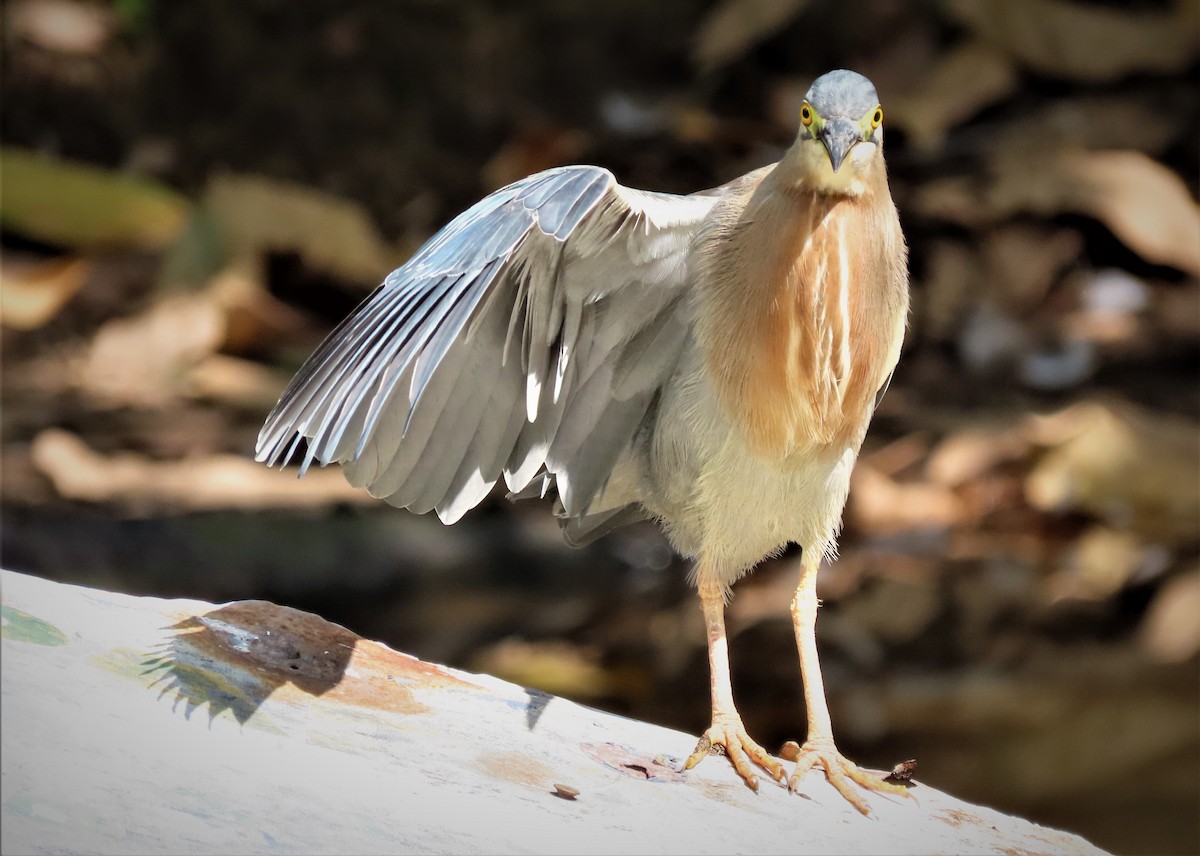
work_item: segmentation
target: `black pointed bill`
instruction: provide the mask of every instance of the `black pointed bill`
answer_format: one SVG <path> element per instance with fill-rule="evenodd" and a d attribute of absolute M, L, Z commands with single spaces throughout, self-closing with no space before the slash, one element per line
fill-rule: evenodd
<path fill-rule="evenodd" d="M 819 133 L 819 138 L 826 148 L 833 171 L 838 171 L 845 158 L 856 143 L 862 139 L 861 132 L 857 124 L 843 118 L 834 118 L 825 122 Z"/>

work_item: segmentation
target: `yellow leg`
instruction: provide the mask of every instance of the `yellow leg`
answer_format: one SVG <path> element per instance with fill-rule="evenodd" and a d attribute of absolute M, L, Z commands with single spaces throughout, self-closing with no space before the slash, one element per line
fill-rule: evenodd
<path fill-rule="evenodd" d="M 733 699 L 724 616 L 726 589 L 702 560 L 697 570 L 698 590 L 706 623 L 711 685 L 712 725 L 701 737 L 695 750 L 684 765 L 684 770 L 693 768 L 719 746 L 728 757 L 736 771 L 750 788 L 757 791 L 759 779 L 752 764 L 756 764 L 778 781 L 782 781 L 786 775 L 783 766 L 748 736 Z"/>
<path fill-rule="evenodd" d="M 907 788 L 902 785 L 890 783 L 859 768 L 840 754 L 835 745 L 816 645 L 815 626 L 819 602 L 816 591 L 816 577 L 821 556 L 806 548 L 802 554 L 800 579 L 791 606 L 791 611 L 803 679 L 808 728 L 806 741 L 802 748 L 790 743 L 785 746 L 785 754 L 796 757 L 796 766 L 788 781 L 789 789 L 796 790 L 802 777 L 815 766 L 822 767 L 830 783 L 857 809 L 865 815 L 870 815 L 869 807 L 862 794 L 854 787 L 854 783 L 869 790 L 908 796 Z"/>
<path fill-rule="evenodd" d="M 822 739 L 832 740 L 832 725 L 825 694 L 815 638 L 815 628 L 819 601 L 816 591 L 816 579 L 820 557 L 810 560 L 811 550 L 805 550 L 802 557 L 800 579 L 791 604 L 791 612 L 801 669 L 808 724 L 807 740 Z"/>

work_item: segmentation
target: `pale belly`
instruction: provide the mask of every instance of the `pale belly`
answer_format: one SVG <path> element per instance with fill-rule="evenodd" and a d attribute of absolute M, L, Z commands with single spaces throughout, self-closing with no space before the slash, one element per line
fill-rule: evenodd
<path fill-rule="evenodd" d="M 683 360 L 687 382 L 667 385 L 673 391 L 661 401 L 651 434 L 642 447 L 642 504 L 661 521 L 676 550 L 689 557 L 704 557 L 727 585 L 763 559 L 794 543 L 822 554 L 834 547 L 858 446 L 826 446 L 806 449 L 780 460 L 763 459 L 750 451 L 737 428 L 719 407 L 714 390 L 704 381 L 693 354 Z"/>

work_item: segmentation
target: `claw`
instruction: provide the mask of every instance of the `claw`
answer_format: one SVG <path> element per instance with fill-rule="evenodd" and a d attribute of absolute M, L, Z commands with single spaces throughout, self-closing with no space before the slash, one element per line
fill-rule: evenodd
<path fill-rule="evenodd" d="M 695 750 L 684 764 L 683 770 L 691 769 L 711 754 L 725 754 L 748 787 L 757 792 L 759 781 L 754 765 L 766 771 L 774 780 L 782 782 L 786 777 L 786 772 L 780 763 L 769 755 L 762 747 L 750 738 L 740 720 L 725 720 L 719 719 L 700 737 Z"/>
<path fill-rule="evenodd" d="M 715 754 L 713 741 L 707 732 L 700 736 L 696 748 L 686 761 L 682 769 L 685 771 L 693 768 L 702 760 L 710 754 Z"/>
<path fill-rule="evenodd" d="M 862 769 L 848 760 L 838 752 L 831 740 L 807 741 L 802 748 L 789 740 L 781 754 L 797 763 L 788 781 L 789 791 L 796 792 L 802 779 L 813 767 L 821 766 L 830 784 L 864 816 L 873 817 L 870 808 L 862 794 L 854 785 L 870 791 L 903 796 L 912 798 L 905 785 L 889 782 Z"/>

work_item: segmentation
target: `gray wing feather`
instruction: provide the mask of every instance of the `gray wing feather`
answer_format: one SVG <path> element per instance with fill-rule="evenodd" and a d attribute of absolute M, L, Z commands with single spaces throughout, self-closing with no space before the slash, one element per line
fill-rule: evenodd
<path fill-rule="evenodd" d="M 571 547 L 581 547 L 620 527 L 647 518 L 646 513 L 638 506 L 630 505 L 613 510 L 609 510 L 595 514 L 589 514 L 567 520 L 564 525 L 564 538 Z"/>
<path fill-rule="evenodd" d="M 450 222 L 329 335 L 293 380 L 259 432 L 257 460 L 282 465 L 307 441 L 300 474 L 312 463 L 342 462 L 349 481 L 394 504 L 420 513 L 433 509 L 451 523 L 480 501 L 502 475 L 513 493 L 520 493 L 540 477 L 541 494 L 556 481 L 565 516 L 589 522 L 575 529 L 590 532 L 596 522 L 619 519 L 609 511 L 586 519 L 588 505 L 599 495 L 642 422 L 659 386 L 673 371 L 690 330 L 684 310 L 689 242 L 717 197 L 641 193 L 619 186 L 608 171 L 595 167 L 569 167 L 539 173 L 489 195 Z"/>

